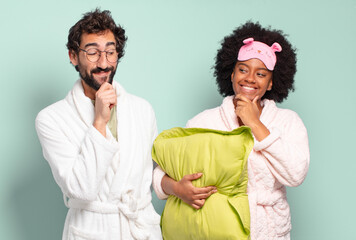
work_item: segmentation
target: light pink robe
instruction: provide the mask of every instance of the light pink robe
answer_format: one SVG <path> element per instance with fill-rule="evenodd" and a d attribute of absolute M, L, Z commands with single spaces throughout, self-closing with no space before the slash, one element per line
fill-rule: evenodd
<path fill-rule="evenodd" d="M 260 142 L 255 139 L 254 147 L 249 157 L 248 164 L 248 173 L 249 179 L 248 186 L 248 190 L 251 218 L 251 240 L 290 239 L 291 221 L 289 206 L 286 197 L 286 190 L 285 186 L 295 187 L 301 184 L 305 178 L 309 167 L 309 149 L 307 132 L 303 123 L 297 114 L 291 110 L 278 108 L 273 100 L 262 100 L 263 109 L 260 119 L 265 126 L 269 129 L 270 135 Z M 186 127 L 190 128 L 194 127 L 205 128 L 229 131 L 239 127 L 232 100 L 234 96 L 228 96 L 223 101 L 221 106 L 213 109 L 209 109 L 204 111 L 188 121 Z M 153 186 L 157 195 L 160 199 L 164 199 L 168 197 L 163 191 L 161 187 L 161 182 L 164 172 L 158 167 L 154 170 L 153 181 Z"/>

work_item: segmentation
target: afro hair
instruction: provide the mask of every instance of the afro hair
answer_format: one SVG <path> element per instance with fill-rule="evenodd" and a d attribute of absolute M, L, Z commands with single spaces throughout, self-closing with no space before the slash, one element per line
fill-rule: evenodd
<path fill-rule="evenodd" d="M 274 70 L 273 69 L 272 89 L 266 92 L 262 99 L 270 99 L 280 103 L 287 98 L 289 91 L 294 91 L 294 76 L 296 72 L 296 55 L 295 50 L 286 38 L 286 36 L 281 30 L 274 30 L 269 27 L 264 29 L 259 23 L 255 23 L 248 21 L 233 31 L 231 35 L 225 37 L 221 44 L 221 48 L 219 49 L 215 60 L 214 73 L 220 94 L 224 96 L 234 95 L 234 91 L 232 86 L 231 77 L 237 62 L 237 57 L 239 50 L 243 44 L 243 40 L 253 37 L 255 41 L 259 41 L 271 46 L 274 42 L 278 42 L 282 47 L 282 52 L 276 52 L 277 60 Z"/>

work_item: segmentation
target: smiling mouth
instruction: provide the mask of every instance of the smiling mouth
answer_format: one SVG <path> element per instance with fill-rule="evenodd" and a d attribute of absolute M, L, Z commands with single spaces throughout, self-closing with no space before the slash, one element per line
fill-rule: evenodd
<path fill-rule="evenodd" d="M 242 88 L 247 90 L 250 91 L 256 90 L 257 88 L 246 86 L 240 85 Z"/>
<path fill-rule="evenodd" d="M 110 73 L 110 71 L 101 71 L 99 72 L 98 72 L 92 74 L 101 75 L 109 75 Z"/>
<path fill-rule="evenodd" d="M 111 71 L 106 72 L 104 71 L 100 71 L 102 72 L 93 73 L 93 74 L 97 80 L 98 79 L 100 81 L 108 81 L 111 73 Z"/>
<path fill-rule="evenodd" d="M 108 72 L 102 71 L 101 72 L 93 73 L 93 78 L 99 83 L 110 82 L 110 75 L 111 71 Z"/>

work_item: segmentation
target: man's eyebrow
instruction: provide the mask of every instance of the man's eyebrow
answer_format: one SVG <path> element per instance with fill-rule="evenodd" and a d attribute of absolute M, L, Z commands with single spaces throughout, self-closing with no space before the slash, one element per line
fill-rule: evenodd
<path fill-rule="evenodd" d="M 86 48 L 92 46 L 98 47 L 97 46 L 99 45 L 96 43 L 88 43 L 83 47 Z"/>
<path fill-rule="evenodd" d="M 96 47 L 100 46 L 96 43 L 87 43 L 84 47 L 84 48 L 91 47 L 92 46 Z M 115 42 L 107 42 L 106 45 L 106 47 L 109 46 L 115 45 Z"/>
<path fill-rule="evenodd" d="M 106 46 L 116 45 L 115 44 L 114 42 L 109 42 L 105 44 L 107 45 Z"/>

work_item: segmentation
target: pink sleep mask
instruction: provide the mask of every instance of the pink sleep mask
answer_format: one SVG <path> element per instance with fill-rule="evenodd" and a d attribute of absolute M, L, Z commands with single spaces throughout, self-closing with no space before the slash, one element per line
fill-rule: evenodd
<path fill-rule="evenodd" d="M 255 42 L 253 38 L 248 38 L 243 41 L 244 45 L 240 48 L 238 55 L 238 61 L 245 61 L 254 58 L 256 58 L 262 61 L 269 70 L 273 71 L 277 60 L 275 52 L 280 52 L 282 51 L 282 47 L 276 42 L 271 45 L 273 46 L 268 46 L 267 44 L 257 41 L 256 40 Z"/>

